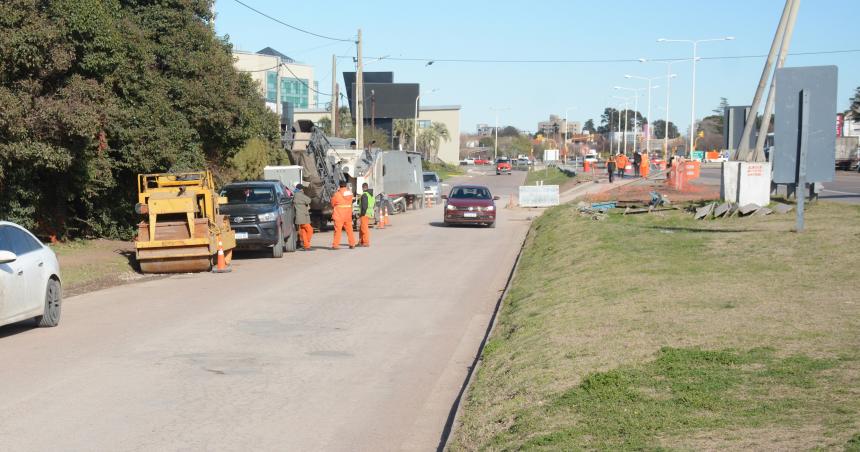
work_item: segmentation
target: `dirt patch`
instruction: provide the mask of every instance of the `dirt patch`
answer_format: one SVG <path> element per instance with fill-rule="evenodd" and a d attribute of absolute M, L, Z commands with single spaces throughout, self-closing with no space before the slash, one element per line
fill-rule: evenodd
<path fill-rule="evenodd" d="M 95 240 L 66 242 L 51 245 L 59 260 L 63 281 L 63 290 L 64 296 L 69 297 L 110 287 L 129 283 L 158 276 L 140 274 L 137 268 L 134 256 L 134 246 L 133 242 L 102 239 Z"/>
<path fill-rule="evenodd" d="M 650 192 L 657 192 L 666 197 L 673 203 L 720 200 L 719 186 L 691 183 L 682 191 L 677 190 L 662 181 L 642 181 L 619 187 L 603 192 L 586 196 L 587 201 L 594 202 L 613 201 L 637 203 L 648 203 L 651 198 Z"/>

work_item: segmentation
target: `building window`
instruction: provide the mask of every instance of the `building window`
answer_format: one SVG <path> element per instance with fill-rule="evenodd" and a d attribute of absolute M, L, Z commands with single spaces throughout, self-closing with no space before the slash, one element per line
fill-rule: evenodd
<path fill-rule="evenodd" d="M 266 101 L 271 103 L 277 102 L 277 85 L 278 73 L 269 70 L 266 74 Z"/>
<path fill-rule="evenodd" d="M 431 126 L 431 121 L 429 120 L 418 120 L 418 127 L 422 129 L 430 128 Z"/>
<path fill-rule="evenodd" d="M 313 84 L 314 85 L 313 102 L 312 108 L 319 108 L 319 100 L 318 95 L 319 89 L 319 85 L 318 81 L 314 81 Z"/>
<path fill-rule="evenodd" d="M 292 78 L 281 78 L 281 93 L 282 101 L 291 103 L 296 108 L 308 108 L 309 104 L 309 91 L 307 81 L 308 80 Z"/>

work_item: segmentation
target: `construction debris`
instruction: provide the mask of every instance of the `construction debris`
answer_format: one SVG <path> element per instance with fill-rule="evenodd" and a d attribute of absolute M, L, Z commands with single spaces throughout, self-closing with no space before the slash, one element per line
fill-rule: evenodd
<path fill-rule="evenodd" d="M 773 210 L 777 213 L 780 214 L 785 214 L 793 210 L 794 206 L 786 204 L 778 203 L 776 203 Z"/>
<path fill-rule="evenodd" d="M 762 207 L 756 211 L 753 215 L 756 216 L 764 216 L 772 214 L 773 212 L 772 210 L 766 207 Z"/>
<path fill-rule="evenodd" d="M 709 203 L 704 206 L 697 209 L 696 210 L 694 219 L 698 220 L 705 219 L 714 211 L 715 203 Z"/>
<path fill-rule="evenodd" d="M 732 207 L 732 203 L 724 203 L 718 206 L 717 206 L 715 210 L 714 211 L 714 216 L 715 218 L 719 218 L 724 216 L 729 213 Z"/>
<path fill-rule="evenodd" d="M 752 203 L 741 206 L 739 209 L 739 213 L 743 216 L 750 215 L 754 213 L 762 207 L 758 205 L 753 203 Z"/>

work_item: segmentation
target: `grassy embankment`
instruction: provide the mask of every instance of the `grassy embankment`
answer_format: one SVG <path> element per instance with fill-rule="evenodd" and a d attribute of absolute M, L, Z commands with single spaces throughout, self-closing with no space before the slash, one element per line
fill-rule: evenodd
<path fill-rule="evenodd" d="M 535 221 L 514 280 L 470 391 L 452 443 L 452 450 L 494 449 L 601 450 L 661 449 L 792 450 L 805 449 L 860 450 L 860 295 L 856 289 L 860 256 L 855 247 L 860 234 L 860 207 L 820 203 L 808 209 L 806 233 L 791 233 L 794 215 L 742 218 L 697 222 L 681 212 L 649 215 L 612 215 L 600 222 L 581 217 L 570 204 L 551 209 Z"/>
<path fill-rule="evenodd" d="M 526 178 L 525 185 L 533 185 L 538 181 L 543 181 L 543 185 L 555 185 L 564 186 L 582 182 L 591 181 L 592 179 L 590 174 L 577 174 L 574 178 L 561 171 L 555 167 L 548 167 L 529 171 Z"/>

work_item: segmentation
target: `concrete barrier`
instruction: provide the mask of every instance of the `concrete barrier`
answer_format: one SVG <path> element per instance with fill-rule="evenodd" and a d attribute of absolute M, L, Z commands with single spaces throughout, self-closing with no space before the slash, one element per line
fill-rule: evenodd
<path fill-rule="evenodd" d="M 519 186 L 519 207 L 547 207 L 559 205 L 559 185 L 538 185 L 536 186 Z"/>

